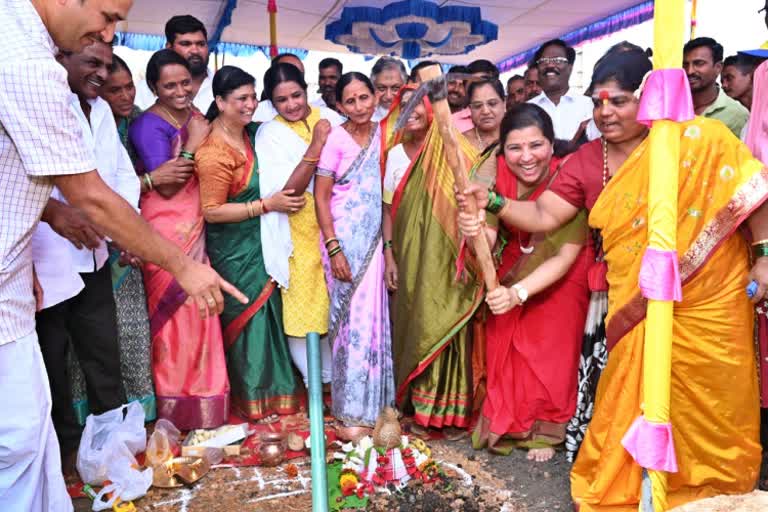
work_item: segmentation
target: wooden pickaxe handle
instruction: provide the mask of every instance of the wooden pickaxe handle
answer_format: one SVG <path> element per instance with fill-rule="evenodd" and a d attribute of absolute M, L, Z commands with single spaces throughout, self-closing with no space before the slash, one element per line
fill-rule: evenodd
<path fill-rule="evenodd" d="M 435 122 L 442 139 L 447 163 L 453 173 L 456 186 L 461 191 L 465 190 L 470 184 L 468 173 L 464 160 L 461 156 L 450 109 L 447 98 L 432 100 L 432 108 Z M 489 244 L 483 230 L 478 236 L 467 239 L 477 258 L 487 290 L 493 290 L 499 286 L 496 271 Z M 423 67 L 419 74 L 422 82 L 441 79 L 442 71 L 439 65 Z M 467 196 L 467 203 L 466 212 L 473 216 L 478 216 L 478 207 L 474 196 Z"/>

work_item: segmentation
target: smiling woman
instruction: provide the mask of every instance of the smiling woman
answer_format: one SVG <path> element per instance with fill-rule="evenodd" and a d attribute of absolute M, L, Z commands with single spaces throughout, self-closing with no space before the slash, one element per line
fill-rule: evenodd
<path fill-rule="evenodd" d="M 330 295 L 329 338 L 333 351 L 332 415 L 347 427 L 373 427 L 380 411 L 394 402 L 394 382 L 392 362 L 388 296 L 384 280 L 385 252 L 392 243 L 382 240 L 382 193 L 380 169 L 381 137 L 377 124 L 370 122 L 376 105 L 374 87 L 370 80 L 359 72 L 343 74 L 336 87 L 336 101 L 349 120 L 331 131 L 320 158 L 315 185 L 315 207 L 325 244 L 324 256 L 327 282 Z M 348 431 L 341 427 L 337 432 L 343 439 Z"/>
<path fill-rule="evenodd" d="M 148 188 L 141 201 L 142 215 L 153 227 L 199 262 L 207 263 L 198 177 L 191 165 L 182 165 L 194 159 L 194 152 L 209 133 L 209 125 L 199 113 L 193 113 L 190 100 L 191 78 L 187 61 L 172 50 L 167 49 L 154 53 L 147 67 L 147 82 L 157 96 L 157 102 L 129 128 L 129 136 L 139 155 L 138 170 Z M 152 338 L 153 371 L 157 396 L 158 417 L 168 419 L 182 430 L 218 427 L 229 415 L 229 386 L 225 366 L 221 327 L 218 316 L 202 318 L 196 306 L 186 301 L 186 297 L 173 277 L 160 267 L 148 263 L 144 268 Z M 178 171 L 165 175 L 154 174 L 166 162 Z"/>
<path fill-rule="evenodd" d="M 498 79 L 487 79 L 471 83 L 468 90 L 469 106 L 474 127 L 462 133 L 477 149 L 481 151 L 498 141 L 501 122 L 505 112 L 505 99 L 504 88 Z"/>
<path fill-rule="evenodd" d="M 257 105 L 254 77 L 236 67 L 224 66 L 214 76 L 212 86 L 215 98 L 206 115 L 212 124 L 212 132 L 196 153 L 197 169 L 201 185 L 201 200 L 206 221 L 206 243 L 212 266 L 225 278 L 256 299 L 252 305 L 246 305 L 226 299 L 221 318 L 234 410 L 244 418 L 269 423 L 277 420 L 279 414 L 291 414 L 298 410 L 298 399 L 290 355 L 283 330 L 282 302 L 280 293 L 265 270 L 261 238 L 262 216 L 271 211 L 292 212 L 303 206 L 305 199 L 282 192 L 268 198 L 262 196 L 259 185 L 259 159 L 254 150 L 254 140 L 258 124 L 250 122 Z"/>

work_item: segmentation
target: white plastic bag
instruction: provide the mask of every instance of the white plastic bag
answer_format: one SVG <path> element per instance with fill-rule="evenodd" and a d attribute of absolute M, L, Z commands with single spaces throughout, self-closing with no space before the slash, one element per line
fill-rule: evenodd
<path fill-rule="evenodd" d="M 150 467 L 142 471 L 132 466 L 121 464 L 108 468 L 108 480 L 114 482 L 100 490 L 94 500 L 92 510 L 96 512 L 111 509 L 118 497 L 125 502 L 134 500 L 144 496 L 152 484 L 153 478 L 153 471 Z M 112 493 L 112 497 L 107 500 L 105 496 L 109 493 Z"/>
<path fill-rule="evenodd" d="M 88 415 L 81 439 L 77 460 L 77 469 L 84 483 L 101 486 L 105 480 L 109 480 L 125 489 L 132 488 L 132 479 L 139 480 L 138 476 L 132 474 L 126 470 L 131 469 L 138 474 L 135 455 L 146 449 L 146 431 L 144 425 L 145 414 L 140 403 L 136 401 L 100 415 Z M 131 481 L 118 482 L 120 478 L 127 478 Z"/>

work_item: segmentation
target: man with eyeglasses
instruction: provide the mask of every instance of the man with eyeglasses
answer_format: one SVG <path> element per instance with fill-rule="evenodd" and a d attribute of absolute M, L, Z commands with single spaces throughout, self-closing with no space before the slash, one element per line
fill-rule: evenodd
<path fill-rule="evenodd" d="M 593 105 L 591 99 L 576 93 L 570 89 L 569 82 L 575 57 L 575 50 L 560 39 L 555 39 L 544 43 L 537 51 L 534 56 L 533 61 L 538 71 L 539 84 L 542 90 L 541 94 L 528 101 L 543 108 L 552 118 L 556 138 L 568 141 L 576 141 L 584 132 L 587 124 L 592 117 Z"/>

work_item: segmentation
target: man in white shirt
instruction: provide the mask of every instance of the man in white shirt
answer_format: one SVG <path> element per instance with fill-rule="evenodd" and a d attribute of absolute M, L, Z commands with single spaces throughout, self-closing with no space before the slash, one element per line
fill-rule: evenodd
<path fill-rule="evenodd" d="M 374 86 L 374 91 L 378 104 L 371 121 L 377 122 L 381 121 L 387 114 L 395 98 L 408 79 L 408 74 L 403 63 L 399 60 L 392 57 L 381 57 L 374 65 L 371 72 L 371 80 Z"/>
<path fill-rule="evenodd" d="M 213 102 L 212 82 L 214 73 L 208 69 L 209 59 L 209 50 L 206 27 L 196 18 L 189 15 L 180 15 L 171 17 L 165 26 L 166 48 L 172 49 L 188 61 L 192 75 L 193 93 L 193 103 L 204 115 Z M 145 79 L 137 84 L 137 90 L 135 102 L 142 110 L 146 110 L 155 103 L 156 97 L 147 84 Z"/>
<path fill-rule="evenodd" d="M 318 84 L 321 97 L 313 102 L 311 106 L 323 107 L 338 111 L 336 103 L 336 86 L 343 73 L 343 65 L 338 59 L 332 58 L 324 58 L 319 64 Z"/>
<path fill-rule="evenodd" d="M 68 205 L 58 189 L 54 188 L 45 216 L 56 220 L 49 224 L 41 223 L 33 236 L 34 261 L 36 268 L 44 269 L 57 265 L 58 271 L 52 275 L 44 270 L 37 274 L 43 291 L 44 307 L 37 315 L 37 333 L 48 375 L 53 402 L 52 417 L 65 463 L 64 472 L 71 472 L 82 431 L 74 412 L 70 382 L 65 362 L 70 345 L 78 359 L 86 381 L 90 411 L 99 414 L 120 406 L 126 400 L 121 377 L 116 314 L 106 242 L 99 237 L 97 229 L 76 209 Z M 121 142 L 109 104 L 99 97 L 100 89 L 107 77 L 112 60 L 112 47 L 107 43 L 95 41 L 80 52 L 61 52 L 57 58 L 67 71 L 69 85 L 72 90 L 71 109 L 80 122 L 85 146 L 94 156 L 99 174 L 105 183 L 133 206 L 138 207 L 140 185 L 127 152 Z M 65 237 L 75 228 L 75 223 L 92 235 L 92 247 L 78 248 Z M 61 300 L 45 300 L 50 291 Z M 82 286 L 71 287 L 77 278 Z M 60 258 L 68 258 L 70 265 L 66 265 Z"/>
<path fill-rule="evenodd" d="M 172 273 L 203 315 L 216 314 L 223 308 L 222 289 L 243 301 L 247 299 L 209 267 L 196 262 L 148 226 L 130 205 L 108 188 L 97 174 L 92 156 L 83 149 L 81 127 L 69 104 L 70 92 L 65 71 L 55 59 L 56 48 L 76 52 L 93 40 L 112 41 L 116 23 L 127 16 L 132 0 L 90 0 L 66 2 L 55 0 L 5 0 L 0 3 L 0 45 L 6 52 L 0 63 L 0 238 L 0 403 L 4 409 L 0 422 L 0 511 L 49 512 L 68 512 L 73 509 L 61 473 L 59 446 L 50 417 L 51 400 L 46 373 L 35 331 L 35 302 L 30 240 L 54 185 L 104 233 L 143 260 L 160 265 Z"/>
<path fill-rule="evenodd" d="M 542 93 L 528 101 L 541 107 L 551 116 L 556 138 L 567 141 L 576 140 L 584 131 L 593 115 L 593 105 L 592 100 L 571 90 L 569 86 L 569 82 L 575 57 L 575 50 L 560 39 L 555 39 L 544 43 L 537 51 L 532 59 L 537 68 L 539 82 Z"/>

